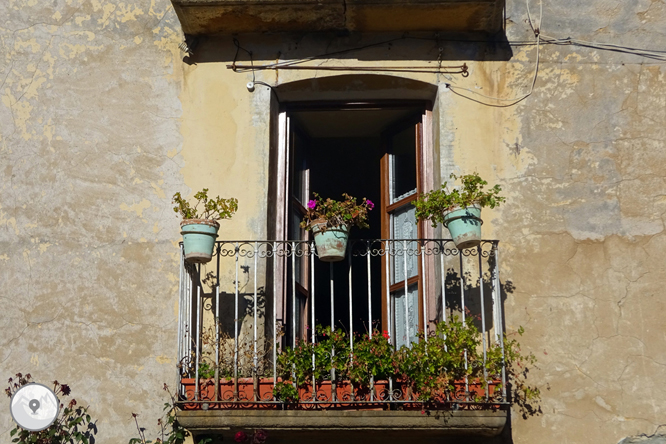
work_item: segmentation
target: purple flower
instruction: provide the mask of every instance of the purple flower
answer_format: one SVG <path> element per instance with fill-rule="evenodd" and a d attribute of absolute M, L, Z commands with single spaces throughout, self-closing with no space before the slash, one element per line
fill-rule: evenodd
<path fill-rule="evenodd" d="M 371 200 L 366 200 L 366 204 L 367 204 L 369 210 L 372 210 L 373 209 L 375 205 L 374 204 Z"/>
<path fill-rule="evenodd" d="M 315 209 L 315 208 L 317 204 L 316 200 L 310 200 L 307 205 L 309 209 Z"/>

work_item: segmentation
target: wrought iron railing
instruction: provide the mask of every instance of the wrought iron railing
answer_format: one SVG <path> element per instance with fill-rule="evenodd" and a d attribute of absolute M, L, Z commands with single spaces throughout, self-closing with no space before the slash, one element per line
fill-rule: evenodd
<path fill-rule="evenodd" d="M 449 320 L 456 316 L 463 320 L 472 316 L 481 334 L 485 375 L 486 349 L 494 344 L 503 347 L 502 287 L 499 278 L 498 241 L 485 240 L 477 248 L 458 250 L 450 239 L 362 240 L 350 241 L 345 262 L 326 264 L 319 261 L 313 241 L 217 241 L 212 262 L 201 265 L 190 264 L 181 257 L 179 297 L 178 348 L 181 404 L 186 408 L 280 408 L 284 403 L 273 394 L 277 379 L 277 358 L 283 348 L 304 341 L 315 342 L 314 324 L 320 314 L 331 315 L 324 324 L 354 332 L 372 333 L 374 327 L 379 327 L 395 348 L 429 338 L 437 322 Z M 398 380 L 376 381 L 373 377 L 370 387 L 356 387 L 347 381 L 337 381 L 334 372 L 327 381 L 314 381 L 307 387 L 299 387 L 299 405 L 306 408 L 399 404 L 408 405 L 418 403 L 418 397 Z M 442 394 L 433 401 L 454 408 L 481 408 L 506 404 L 506 375 L 503 367 L 500 377 L 476 387 L 468 379 L 457 381 L 455 389 Z M 354 334 L 348 334 L 351 350 L 354 345 Z"/>

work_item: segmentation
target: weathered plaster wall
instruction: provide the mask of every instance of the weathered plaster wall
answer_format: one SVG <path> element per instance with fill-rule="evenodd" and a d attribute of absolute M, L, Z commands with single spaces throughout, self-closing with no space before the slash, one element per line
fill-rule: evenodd
<path fill-rule="evenodd" d="M 253 94 L 244 87 L 253 75 L 226 69 L 237 51 L 229 37 L 203 39 L 194 57 L 185 64 L 176 50 L 182 36 L 168 1 L 57 2 L 46 5 L 26 1 L 0 4 L 6 23 L 0 30 L 2 61 L 0 68 L 0 272 L 4 313 L 1 317 L 0 370 L 6 377 L 17 371 L 30 372 L 38 379 L 67 381 L 100 420 L 100 442 L 126 442 L 132 431 L 130 411 L 151 424 L 162 406 L 161 382 L 174 384 L 178 226 L 169 204 L 172 192 L 211 188 L 211 192 L 240 199 L 239 215 L 222 224 L 220 236 L 229 239 L 264 239 L 266 234 L 269 145 L 270 89 L 259 85 Z M 501 239 L 502 281 L 514 283 L 504 305 L 508 332 L 524 327 L 523 347 L 539 357 L 539 368 L 531 376 L 543 387 L 542 415 L 524 420 L 514 413 L 510 433 L 514 443 L 615 443 L 630 435 L 652 435 L 664 419 L 664 323 L 665 238 L 663 233 L 666 96 L 664 63 L 645 58 L 581 47 L 542 45 L 537 82 L 532 95 L 515 106 L 495 107 L 468 100 L 446 89 L 448 82 L 460 93 L 491 105 L 508 104 L 476 94 L 509 99 L 529 93 L 538 50 L 533 46 L 514 46 L 507 62 L 496 49 L 477 43 L 402 40 L 309 63 L 322 66 L 435 65 L 442 46 L 445 64 L 469 63 L 471 76 L 412 74 L 401 75 L 438 86 L 435 126 L 441 172 L 476 170 L 504 187 L 509 200 L 504 207 L 485 213 L 485 236 Z M 664 47 L 665 4 L 659 0 L 628 2 L 597 0 L 582 4 L 572 1 L 543 3 L 542 34 L 650 48 Z M 325 35 L 240 36 L 258 64 L 344 50 L 401 36 Z M 510 41 L 533 41 L 524 3 L 507 4 L 507 35 Z M 256 79 L 274 85 L 337 74 L 328 71 L 281 71 L 256 72 Z M 11 426 L 8 418 L 0 415 L 0 435 Z M 531 4 L 532 19 L 538 22 L 539 4 Z M 250 57 L 241 50 L 238 59 L 247 64 Z"/>
<path fill-rule="evenodd" d="M 526 100 L 509 107 L 488 106 L 510 103 L 481 97 L 519 98 L 530 92 L 537 51 L 533 46 L 515 46 L 510 61 L 486 61 L 472 49 L 445 62 L 468 61 L 472 74 L 468 79 L 422 74 L 401 75 L 439 85 L 437 127 L 442 177 L 450 172 L 475 170 L 503 185 L 510 200 L 505 207 L 486 213 L 486 236 L 502 240 L 502 279 L 515 285 L 506 302 L 507 331 L 514 332 L 521 324 L 528 330 L 522 341 L 525 349 L 536 353 L 540 368 L 531 375 L 543 389 L 542 415 L 525 420 L 515 411 L 510 432 L 514 443 L 617 442 L 629 435 L 652 434 L 663 419 L 665 393 L 655 382 L 664 378 L 663 268 L 663 150 L 666 94 L 663 63 L 635 56 L 588 48 L 541 45 L 538 78 L 533 92 Z M 657 26 L 665 20 L 662 2 L 612 3 L 599 1 L 581 6 L 574 2 L 543 5 L 542 33 L 555 37 L 571 36 L 590 41 L 612 42 L 655 49 L 663 39 Z M 230 40 L 215 40 L 215 57 L 187 72 L 188 85 L 204 90 L 220 88 L 231 91 L 233 114 L 247 120 L 268 115 L 268 89 L 261 87 L 251 94 L 244 89 L 252 74 L 236 74 L 226 68 L 235 51 Z M 254 52 L 255 64 L 294 59 L 372 43 L 372 37 L 289 37 L 264 39 L 247 36 L 240 42 Z M 435 42 L 410 42 L 381 46 L 343 57 L 333 57 L 312 62 L 324 66 L 433 63 L 438 56 Z M 508 40 L 533 41 L 524 4 L 509 4 L 507 28 Z M 277 86 L 292 81 L 333 75 L 323 71 L 262 71 L 256 78 Z M 266 128 L 259 126 L 244 145 L 252 160 L 266 155 Z M 445 82 L 474 91 L 456 90 L 488 105 L 461 98 L 444 87 Z M 195 153 L 194 146 L 186 136 L 185 153 Z M 533 21 L 538 22 L 539 5 L 532 5 Z M 252 193 L 262 195 L 261 181 Z M 247 121 L 241 128 L 256 127 Z"/>
<path fill-rule="evenodd" d="M 596 442 L 615 443 L 627 435 L 652 434 L 664 420 L 666 392 L 657 382 L 666 377 L 664 298 L 664 182 L 666 101 L 665 62 L 588 48 L 542 46 L 539 77 L 532 97 L 506 112 L 506 129 L 518 125 L 516 134 L 503 136 L 504 171 L 502 175 L 511 202 L 498 213 L 496 234 L 503 240 L 503 277 L 514 282 L 516 291 L 508 297 L 506 307 L 508 330 L 522 324 L 529 332 L 522 340 L 539 357 L 540 369 L 533 376 L 545 384 L 541 418 L 513 421 L 514 442 Z M 663 2 L 640 1 L 631 3 L 599 1 L 587 2 L 544 2 L 541 33 L 555 37 L 572 37 L 644 48 L 662 48 L 664 41 L 662 29 L 666 14 Z M 516 4 L 507 11 L 509 40 L 526 40 L 524 5 Z M 517 52 L 514 63 L 507 64 L 510 73 L 520 65 L 526 71 L 534 64 L 520 63 L 521 59 L 535 60 L 535 48 Z M 529 79 L 523 79 L 521 87 L 511 84 L 515 95 L 528 88 Z M 532 4 L 533 19 L 539 16 L 538 5 Z"/>
<path fill-rule="evenodd" d="M 170 209 L 170 197 L 176 190 L 188 191 L 180 171 L 184 164 L 181 154 L 181 68 L 177 47 L 181 39 L 178 23 L 168 1 L 133 0 L 114 2 L 92 0 L 18 1 L 0 1 L 0 187 L 0 376 L 3 381 L 17 372 L 31 373 L 35 380 L 46 383 L 56 379 L 70 384 L 79 402 L 90 406 L 90 413 L 99 420 L 98 443 L 127 442 L 135 431 L 130 412 L 139 413 L 143 426 L 153 428 L 166 398 L 161 384 L 175 385 L 176 299 L 178 280 L 177 219 Z M 4 406 L 0 419 L 0 442 L 8 442 L 12 420 Z"/>

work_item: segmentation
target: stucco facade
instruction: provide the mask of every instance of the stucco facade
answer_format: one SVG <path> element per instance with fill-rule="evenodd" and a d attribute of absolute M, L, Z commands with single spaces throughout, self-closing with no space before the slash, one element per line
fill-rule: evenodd
<path fill-rule="evenodd" d="M 9 0 L 0 4 L 0 59 L 0 301 L 0 377 L 28 371 L 39 382 L 58 380 L 72 384 L 74 396 L 98 419 L 98 443 L 127 442 L 135 433 L 132 411 L 150 431 L 164 404 L 162 384 L 177 385 L 176 340 L 180 222 L 172 210 L 171 197 L 177 191 L 187 194 L 202 189 L 239 199 L 239 213 L 220 228 L 220 239 L 270 239 L 271 120 L 277 101 L 353 99 L 422 99 L 432 101 L 432 136 L 438 181 L 452 172 L 476 171 L 504 188 L 507 204 L 485 215 L 484 237 L 499 239 L 506 329 L 509 334 L 524 326 L 523 349 L 534 353 L 540 362 L 529 378 L 542 389 L 541 414 L 524 419 L 515 411 L 498 442 L 555 444 L 641 442 L 664 425 L 666 361 L 663 282 L 666 278 L 665 198 L 666 78 L 664 59 L 602 49 L 597 46 L 537 44 L 523 2 L 506 1 L 505 28 L 498 38 L 424 34 L 349 32 L 246 34 L 235 36 L 257 66 L 288 60 L 313 58 L 302 65 L 323 68 L 234 72 L 228 64 L 251 62 L 228 35 L 201 36 L 191 57 L 177 49 L 183 38 L 180 22 L 169 0 L 130 0 L 126 2 Z M 568 38 L 648 49 L 663 49 L 666 6 L 661 0 L 628 2 L 596 0 L 532 3 L 531 20 L 545 38 Z M 371 68 L 437 66 L 439 58 L 443 66 L 468 65 L 469 75 L 416 72 L 382 72 Z M 10 414 L 0 415 L 0 441 L 9 443 Z M 367 72 L 331 72 L 330 67 L 369 67 Z M 252 93 L 246 86 L 253 78 L 275 88 L 258 83 Z"/>

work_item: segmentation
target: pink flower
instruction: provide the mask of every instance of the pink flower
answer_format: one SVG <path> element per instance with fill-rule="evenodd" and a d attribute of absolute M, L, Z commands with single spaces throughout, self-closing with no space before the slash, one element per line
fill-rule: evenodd
<path fill-rule="evenodd" d="M 372 210 L 374 207 L 374 203 L 370 200 L 366 200 L 366 204 L 367 204 L 369 210 Z"/>
<path fill-rule="evenodd" d="M 234 440 L 239 443 L 243 443 L 243 442 L 247 441 L 248 438 L 246 434 L 242 431 L 238 431 L 235 435 Z"/>
<path fill-rule="evenodd" d="M 309 209 L 315 209 L 315 208 L 317 204 L 316 200 L 310 200 L 307 205 Z"/>

